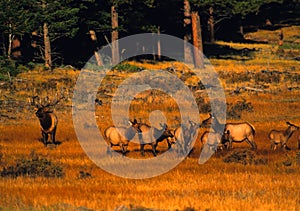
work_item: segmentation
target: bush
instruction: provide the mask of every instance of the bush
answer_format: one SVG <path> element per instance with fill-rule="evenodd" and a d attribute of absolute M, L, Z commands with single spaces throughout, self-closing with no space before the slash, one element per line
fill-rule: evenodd
<path fill-rule="evenodd" d="M 249 112 L 253 112 L 253 107 L 251 103 L 252 102 L 246 102 L 246 100 L 244 99 L 241 101 L 237 101 L 237 103 L 235 104 L 228 104 L 227 107 L 227 117 L 230 119 L 240 119 L 243 111 Z"/>
<path fill-rule="evenodd" d="M 60 178 L 64 176 L 63 170 L 61 166 L 52 163 L 52 162 L 45 158 L 35 155 L 35 153 L 32 153 L 31 156 L 32 158 L 28 159 L 22 158 L 24 159 L 17 160 L 15 165 L 12 165 L 4 168 L 0 173 L 1 177 L 11 177 L 15 178 L 20 176 L 39 177 L 53 177 Z"/>
<path fill-rule="evenodd" d="M 224 162 L 227 163 L 240 163 L 244 165 L 251 164 L 252 164 L 253 160 L 255 156 L 254 152 L 253 151 L 245 150 L 241 150 L 239 151 L 235 150 L 223 159 Z"/>
<path fill-rule="evenodd" d="M 263 83 L 279 83 L 281 79 L 281 73 L 278 71 L 274 71 L 262 70 L 262 71 L 255 74 L 254 77 L 256 83 L 262 82 Z"/>
<path fill-rule="evenodd" d="M 140 67 L 126 63 L 125 61 L 124 63 L 120 63 L 113 67 L 112 70 L 116 70 L 120 72 L 122 72 L 122 71 L 131 73 L 132 72 L 138 72 L 142 70 Z"/>
<path fill-rule="evenodd" d="M 5 57 L 0 57 L 0 80 L 9 80 L 9 76 L 11 76 L 13 77 L 22 72 L 28 71 L 28 67 L 24 66 L 26 65 L 18 64 L 18 62 L 16 60 L 8 59 Z"/>
<path fill-rule="evenodd" d="M 242 150 L 235 150 L 233 151 L 224 158 L 223 161 L 226 163 L 239 163 L 245 165 L 253 164 L 256 165 L 267 165 L 268 163 L 267 159 L 263 157 L 259 156 L 253 151 L 245 149 L 246 150 L 240 149 Z"/>

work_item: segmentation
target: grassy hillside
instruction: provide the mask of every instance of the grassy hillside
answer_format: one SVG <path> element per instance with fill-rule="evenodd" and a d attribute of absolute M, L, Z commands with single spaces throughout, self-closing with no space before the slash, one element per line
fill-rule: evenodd
<path fill-rule="evenodd" d="M 225 90 L 227 107 L 227 122 L 247 121 L 253 124 L 256 130 L 255 142 L 259 145 L 257 151 L 252 151 L 247 143 L 234 143 L 232 151 L 219 151 L 205 164 L 199 166 L 198 161 L 201 149 L 200 137 L 207 128 L 201 128 L 191 155 L 169 172 L 154 178 L 138 180 L 121 178 L 110 174 L 95 165 L 84 152 L 75 134 L 71 111 L 73 92 L 80 71 L 60 68 L 50 72 L 37 69 L 17 75 L 11 82 L 5 81 L 0 84 L 0 210 L 7 210 L 300 210 L 300 182 L 298 178 L 300 173 L 300 152 L 298 148 L 299 131 L 295 132 L 288 143 L 290 151 L 281 150 L 271 151 L 267 133 L 272 129 L 287 129 L 286 120 L 300 126 L 300 89 L 299 85 L 300 75 L 298 56 L 285 56 L 277 45 L 271 42 L 253 44 L 217 42 L 217 48 L 223 50 L 221 54 L 210 59 Z M 136 62 L 130 61 L 109 72 L 99 87 L 97 98 L 103 101 L 102 106 L 96 105 L 96 118 L 99 132 L 112 125 L 111 112 L 112 98 L 120 83 L 142 69 L 166 70 L 179 78 L 192 90 L 199 108 L 201 121 L 208 117 L 210 112 L 209 98 L 199 79 L 185 66 L 178 62 L 154 62 L 144 61 Z M 163 111 L 169 126 L 174 129 L 180 123 L 178 106 L 172 98 L 161 91 L 142 92 L 132 101 L 129 116 L 149 123 L 149 114 L 155 110 Z M 55 98 L 57 92 L 64 92 L 65 98 L 54 109 L 59 118 L 57 138 L 61 144 L 57 146 L 50 145 L 46 148 L 39 140 L 41 136 L 38 121 L 34 114 L 34 107 L 30 102 L 32 96 Z M 130 143 L 127 157 L 141 159 L 138 144 Z M 285 35 L 286 42 L 296 40 L 297 34 L 292 34 L 294 28 Z M 165 142 L 158 144 L 159 156 L 167 150 L 167 145 Z M 153 158 L 150 148 L 146 147 L 145 158 Z M 263 37 L 265 32 L 258 34 Z"/>

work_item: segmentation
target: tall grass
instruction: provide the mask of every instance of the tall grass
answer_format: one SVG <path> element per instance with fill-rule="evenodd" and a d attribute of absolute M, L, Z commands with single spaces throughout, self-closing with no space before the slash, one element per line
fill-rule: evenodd
<path fill-rule="evenodd" d="M 201 146 L 199 139 L 202 133 L 209 129 L 201 128 L 193 151 L 190 156 L 169 172 L 154 178 L 140 180 L 126 179 L 109 174 L 94 164 L 84 152 L 75 134 L 70 109 L 63 106 L 70 105 L 70 101 L 64 102 L 56 112 L 59 119 L 57 139 L 61 144 L 57 146 L 46 147 L 38 140 L 41 135 L 38 121 L 30 107 L 17 119 L 1 119 L 0 130 L 0 172 L 11 166 L 16 166 L 20 160 L 33 161 L 31 152 L 62 168 L 64 177 L 52 177 L 23 175 L 15 178 L 0 176 L 0 210 L 112 210 L 126 207 L 130 210 L 287 210 L 300 210 L 299 152 L 297 143 L 299 132 L 295 132 L 288 144 L 292 151 L 281 150 L 271 151 L 267 133 L 272 129 L 285 129 L 287 120 L 299 126 L 300 110 L 300 100 L 299 89 L 296 89 L 299 71 L 297 61 L 288 61 L 254 55 L 250 61 L 211 59 L 225 90 L 227 104 L 239 111 L 240 120 L 231 118 L 230 122 L 247 121 L 254 125 L 256 132 L 255 140 L 259 148 L 245 162 L 224 162 L 224 158 L 239 156 L 239 151 L 248 152 L 250 147 L 247 143 L 234 143 L 232 152 L 217 152 L 209 161 L 202 165 L 198 164 Z M 165 116 L 169 127 L 174 128 L 180 124 L 181 118 L 176 100 L 161 91 L 159 92 L 144 92 L 137 95 L 130 105 L 128 116 L 149 123 L 149 116 L 153 110 L 161 110 Z M 121 82 L 132 74 L 123 69 L 125 65 L 119 69 L 111 72 L 104 78 L 97 97 L 104 101 L 102 106 L 96 106 L 96 119 L 100 134 L 109 126 L 113 125 L 110 106 L 113 99 L 106 92 L 113 93 Z M 71 94 L 79 71 L 56 70 L 52 73 L 34 71 L 18 76 L 37 88 L 52 78 L 54 86 L 53 92 L 61 87 L 67 86 Z M 178 62 L 164 62 L 156 64 L 129 62 L 134 68 L 174 70 L 176 75 L 189 85 L 201 83 L 190 72 L 189 68 Z M 201 121 L 209 115 L 209 100 L 204 89 L 194 94 L 201 109 L 199 117 Z M 138 144 L 129 142 L 129 152 L 126 156 L 135 159 L 153 158 L 150 149 L 146 149 L 145 158 L 141 157 Z M 232 91 L 238 86 L 245 86 L 263 88 L 267 92 L 242 92 L 237 94 Z M 16 86 L 18 98 L 25 99 L 31 96 L 32 92 L 22 90 L 23 85 Z M 262 70 L 278 71 L 285 74 L 276 80 L 263 74 Z M 233 48 L 264 48 L 269 49 L 269 45 L 250 46 L 230 44 Z M 159 155 L 168 149 L 165 142 L 158 144 Z M 8 90 L 1 90 L 3 94 L 14 95 Z M 289 72 L 293 75 L 288 75 L 283 72 Z M 42 94 L 48 91 L 41 89 Z M 229 43 L 218 43 L 224 45 Z"/>

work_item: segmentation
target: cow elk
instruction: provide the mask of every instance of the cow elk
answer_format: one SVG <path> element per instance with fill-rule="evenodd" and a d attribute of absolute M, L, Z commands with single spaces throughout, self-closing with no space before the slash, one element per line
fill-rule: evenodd
<path fill-rule="evenodd" d="M 34 96 L 33 98 L 32 96 L 32 105 L 36 106 L 37 112 L 36 110 L 35 114 L 39 120 L 42 134 L 42 141 L 46 147 L 48 143 L 48 137 L 50 134 L 51 141 L 53 144 L 57 144 L 55 138 L 58 121 L 57 117 L 50 108 L 56 105 L 60 102 L 60 100 L 64 98 L 64 96 L 60 96 L 58 99 L 57 97 L 51 102 L 47 102 L 44 104 L 37 102 L 38 96 Z M 49 97 L 45 98 L 48 99 L 48 98 Z"/>
<path fill-rule="evenodd" d="M 176 140 L 176 145 L 179 153 L 185 154 L 186 153 L 190 150 L 192 141 L 198 133 L 197 133 L 200 126 L 200 125 L 190 120 L 189 121 L 189 127 L 183 126 L 181 126 L 175 129 L 174 132 L 174 136 Z"/>
<path fill-rule="evenodd" d="M 112 146 L 120 146 L 123 156 L 126 154 L 128 145 L 129 143 L 134 137 L 137 133 L 141 133 L 141 131 L 139 128 L 139 126 L 136 119 L 133 120 L 135 121 L 129 121 L 130 126 L 128 127 L 119 127 L 111 126 L 106 129 L 105 128 L 104 134 L 105 138 L 108 143 L 107 152 L 109 154 L 111 154 L 111 150 Z"/>
<path fill-rule="evenodd" d="M 154 156 L 157 156 L 157 152 L 156 149 L 159 142 L 161 142 L 166 139 L 168 141 L 168 146 L 170 150 L 171 146 L 171 142 L 170 144 L 169 141 L 175 136 L 170 132 L 172 131 L 168 128 L 167 124 L 160 124 L 161 128 L 162 129 L 160 129 L 153 127 L 150 126 L 144 123 L 139 123 L 139 127 L 141 131 L 140 135 L 139 133 L 139 137 L 140 145 L 141 155 L 144 156 L 144 146 L 147 145 L 151 145 L 152 147 L 152 152 Z"/>
<path fill-rule="evenodd" d="M 255 129 L 254 126 L 247 122 L 243 122 L 245 123 L 227 123 L 225 126 L 223 137 L 223 138 L 225 142 L 229 142 L 229 144 L 228 148 L 231 149 L 232 147 L 232 142 L 238 142 L 240 143 L 244 141 L 251 145 L 252 149 L 256 149 L 258 147 L 257 146 L 254 140 L 255 133 Z"/>
<path fill-rule="evenodd" d="M 201 137 L 200 140 L 202 145 L 201 147 L 203 150 L 204 145 L 207 144 L 208 148 L 213 151 L 217 151 L 218 149 L 223 150 L 224 142 L 222 134 L 214 132 L 211 132 L 205 131 Z"/>
<path fill-rule="evenodd" d="M 269 138 L 271 142 L 271 150 L 275 150 L 278 144 L 279 145 L 280 143 L 281 147 L 282 148 L 289 149 L 287 146 L 287 142 L 292 135 L 296 130 L 299 130 L 299 127 L 289 122 L 287 122 L 285 123 L 289 126 L 288 127 L 287 129 L 283 131 L 284 130 L 271 130 L 269 134 Z M 298 147 L 300 147 L 299 145 Z"/>

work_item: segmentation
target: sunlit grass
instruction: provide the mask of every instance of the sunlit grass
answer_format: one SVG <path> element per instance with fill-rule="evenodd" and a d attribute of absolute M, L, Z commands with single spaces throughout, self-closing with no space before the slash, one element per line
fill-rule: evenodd
<path fill-rule="evenodd" d="M 61 107 L 55 111 L 59 118 L 57 140 L 62 143 L 55 147 L 46 147 L 38 140 L 41 135 L 38 119 L 34 115 L 33 111 L 27 110 L 17 119 L 2 121 L 0 127 L 0 171 L 5 167 L 15 164 L 17 160 L 30 157 L 34 153 L 50 160 L 63 168 L 64 177 L 60 178 L 0 177 L 0 209 L 9 210 L 76 210 L 80 209 L 107 210 L 112 210 L 123 205 L 129 208 L 151 208 L 155 210 L 183 210 L 188 208 L 198 210 L 300 210 L 300 182 L 299 178 L 300 168 L 295 159 L 299 152 L 297 143 L 299 132 L 295 132 L 288 144 L 292 151 L 270 151 L 270 142 L 267 135 L 271 129 L 283 130 L 287 128 L 286 121 L 299 125 L 300 111 L 300 89 L 289 90 L 288 87 L 298 87 L 298 82 L 291 82 L 290 76 L 280 77 L 280 83 L 259 81 L 252 78 L 246 81 L 232 81 L 233 74 L 247 75 L 259 73 L 263 70 L 285 72 L 299 74 L 299 62 L 280 59 L 272 53 L 273 46 L 265 44 L 241 44 L 218 42 L 219 45 L 227 45 L 236 49 L 251 48 L 260 48 L 266 51 L 256 52 L 250 60 L 228 59 L 211 59 L 210 61 L 219 75 L 225 91 L 227 103 L 233 104 L 244 99 L 253 106 L 253 112 L 242 111 L 240 119 L 227 120 L 233 122 L 247 121 L 254 125 L 256 132 L 255 140 L 258 146 L 256 157 L 263 159 L 267 163 L 246 165 L 223 162 L 223 158 L 231 152 L 218 152 L 209 161 L 202 165 L 198 164 L 201 146 L 199 139 L 203 132 L 209 129 L 202 128 L 195 144 L 195 148 L 191 156 L 167 173 L 154 178 L 139 180 L 121 178 L 108 173 L 94 164 L 84 152 L 75 133 L 70 108 L 63 109 L 64 103 L 71 105 L 70 101 L 62 103 Z M 170 128 L 176 128 L 181 122 L 180 112 L 176 101 L 162 91 L 152 92 L 138 93 L 131 103 L 128 114 L 129 118 L 149 123 L 149 115 L 156 110 L 162 111 Z M 134 74 L 119 70 L 108 72 L 99 89 L 107 89 L 108 85 L 113 84 L 117 87 L 110 88 L 111 96 L 98 95 L 104 102 L 102 106 L 96 106 L 96 119 L 99 133 L 103 133 L 104 129 L 113 125 L 110 108 L 114 92 L 119 84 Z M 168 70 L 182 79 L 185 84 L 190 85 L 198 84 L 198 78 L 188 73 L 193 71 L 180 62 L 159 62 L 155 63 L 130 61 L 129 64 L 150 70 Z M 44 72 L 34 71 L 17 76 L 25 81 L 32 81 L 32 86 L 44 83 L 51 79 L 71 78 L 66 85 L 62 79 L 59 83 L 59 87 L 74 85 L 80 71 L 58 69 L 53 72 Z M 233 91 L 238 86 L 263 87 L 267 92 L 242 92 L 236 95 Z M 127 157 L 141 159 L 138 144 L 130 143 Z M 250 148 L 247 143 L 233 143 L 234 149 L 246 149 Z M 20 89 L 18 97 L 26 99 L 33 94 Z M 158 143 L 159 155 L 167 149 L 167 143 Z M 197 96 L 205 103 L 209 102 L 205 93 Z M 206 112 L 199 114 L 200 122 L 210 115 Z M 146 147 L 146 158 L 153 158 L 150 148 Z M 57 90 L 43 90 L 45 95 Z M 290 161 L 290 165 L 285 165 L 285 161 Z M 180 100 L 184 101 L 184 96 Z"/>

